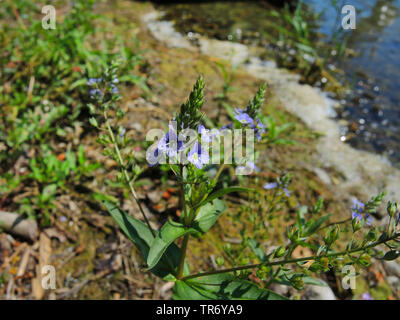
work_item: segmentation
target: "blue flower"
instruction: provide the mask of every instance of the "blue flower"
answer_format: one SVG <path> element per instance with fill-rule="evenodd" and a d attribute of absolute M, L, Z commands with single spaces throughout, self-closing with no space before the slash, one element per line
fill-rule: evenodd
<path fill-rule="evenodd" d="M 248 167 L 257 172 L 261 171 L 260 170 L 255 164 L 254 162 L 250 161 L 249 160 L 246 164 L 246 167 Z"/>
<path fill-rule="evenodd" d="M 112 93 L 117 94 L 119 93 L 118 88 L 113 84 L 111 84 L 111 87 L 110 85 Z"/>
<path fill-rule="evenodd" d="M 360 213 L 353 211 L 352 212 L 352 219 L 359 219 L 357 220 L 362 221 L 362 217 L 361 213 Z"/>
<path fill-rule="evenodd" d="M 149 150 L 147 153 L 146 157 L 149 164 L 149 167 L 152 167 L 158 164 L 160 151 L 159 148 L 155 148 L 154 150 Z"/>
<path fill-rule="evenodd" d="M 371 293 L 366 292 L 368 293 L 363 293 L 362 296 L 362 300 L 374 300 L 374 298 L 369 294 Z"/>
<path fill-rule="evenodd" d="M 240 123 L 245 124 L 250 124 L 254 122 L 254 121 L 247 113 L 243 112 L 235 115 L 235 119 L 239 121 Z"/>
<path fill-rule="evenodd" d="M 232 129 L 233 127 L 233 123 L 231 123 L 229 124 L 221 127 L 222 132 L 223 131 L 228 129 Z"/>
<path fill-rule="evenodd" d="M 351 208 L 352 212 L 352 219 L 357 219 L 360 221 L 362 221 L 363 217 L 362 218 L 363 209 L 365 206 L 366 205 L 362 202 L 355 199 L 354 201 L 353 199 L 353 204 Z"/>
<path fill-rule="evenodd" d="M 265 130 L 266 126 L 262 123 L 260 119 L 257 117 L 257 123 L 256 127 L 263 132 L 265 132 Z"/>
<path fill-rule="evenodd" d="M 286 197 L 290 197 L 291 193 L 285 185 L 281 182 L 275 182 L 271 183 L 266 183 L 263 188 L 266 190 L 269 190 L 277 188 L 281 188 L 284 193 L 285 193 Z"/>
<path fill-rule="evenodd" d="M 120 133 L 121 134 L 119 134 L 121 138 L 123 138 L 126 131 L 126 130 L 127 129 L 123 128 Z"/>
<path fill-rule="evenodd" d="M 371 226 L 373 221 L 373 219 L 367 212 L 364 217 L 366 221 L 368 226 Z"/>
<path fill-rule="evenodd" d="M 212 141 L 213 138 L 218 136 L 219 135 L 219 131 L 218 130 L 214 130 L 210 132 L 211 131 L 207 129 L 202 125 L 200 124 L 198 127 L 198 132 L 201 136 L 202 143 L 203 142 L 208 143 Z"/>
<path fill-rule="evenodd" d="M 200 143 L 196 142 L 195 143 L 192 148 L 188 154 L 188 161 L 195 165 L 198 169 L 202 169 L 203 165 L 209 163 L 209 156 L 208 152 L 203 151 L 201 147 Z"/>
<path fill-rule="evenodd" d="M 274 183 L 266 183 L 263 188 L 267 190 L 270 190 L 275 188 L 278 187 L 278 183 L 276 182 L 272 182 Z"/>
<path fill-rule="evenodd" d="M 92 89 L 88 92 L 90 93 L 90 97 L 93 99 L 96 99 L 101 97 L 101 90 L 99 89 Z"/>
<path fill-rule="evenodd" d="M 260 131 L 256 131 L 255 134 L 255 135 L 257 139 L 257 141 L 260 141 L 262 139 L 262 135 L 261 135 Z"/>
<path fill-rule="evenodd" d="M 287 188 L 283 188 L 283 190 L 286 196 L 289 197 L 290 197 L 291 193 L 290 192 Z"/>
<path fill-rule="evenodd" d="M 160 140 L 158 144 L 158 149 L 159 147 L 160 151 L 164 152 L 170 157 L 174 157 L 178 152 L 182 151 L 185 147 L 184 142 L 179 139 L 173 126 L 170 123 L 169 128 L 170 128 L 166 135 L 162 138 Z"/>
<path fill-rule="evenodd" d="M 102 80 L 102 78 L 90 78 L 88 82 L 86 83 L 90 86 L 92 86 L 96 84 L 96 83 L 100 83 Z"/>
<path fill-rule="evenodd" d="M 368 212 L 364 212 L 365 204 L 362 202 L 356 199 L 354 201 L 353 199 L 353 204 L 351 208 L 352 215 L 352 219 L 357 219 L 361 222 L 363 220 L 365 220 L 368 226 L 372 225 L 373 219 Z"/>

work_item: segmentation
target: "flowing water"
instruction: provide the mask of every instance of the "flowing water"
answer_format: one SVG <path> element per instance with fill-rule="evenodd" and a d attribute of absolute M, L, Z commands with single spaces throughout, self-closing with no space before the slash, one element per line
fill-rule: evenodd
<path fill-rule="evenodd" d="M 384 155 L 398 166 L 400 162 L 400 129 L 400 85 L 399 81 L 400 71 L 400 6 L 400 0 L 354 0 L 345 2 L 354 5 L 357 11 L 356 29 L 344 31 L 343 35 L 347 40 L 347 47 L 356 53 L 350 57 L 335 59 L 334 64 L 346 74 L 340 79 L 350 85 L 351 92 L 340 100 L 342 106 L 338 110 L 338 120 L 341 125 L 342 138 L 355 147 Z M 183 4 L 171 4 L 159 6 L 161 10 L 166 11 L 165 19 L 173 20 L 177 30 L 190 36 L 195 33 L 222 40 L 228 40 L 261 46 L 269 46 L 268 34 L 277 29 L 272 26 L 280 21 L 270 14 L 272 10 L 282 10 L 264 2 L 212 1 L 214 2 Z M 340 0 L 336 8 L 329 0 L 305 0 L 308 10 L 321 15 L 317 24 L 312 26 L 316 32 L 322 33 L 327 39 L 331 39 L 341 25 Z"/>

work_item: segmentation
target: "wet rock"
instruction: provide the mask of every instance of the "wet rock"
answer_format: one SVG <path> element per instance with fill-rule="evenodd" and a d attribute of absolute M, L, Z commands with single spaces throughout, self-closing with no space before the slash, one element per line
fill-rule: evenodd
<path fill-rule="evenodd" d="M 332 181 L 328 173 L 324 170 L 316 167 L 315 169 L 314 167 L 314 172 L 316 173 L 318 177 L 324 184 L 328 185 L 332 184 Z"/>
<path fill-rule="evenodd" d="M 388 276 L 387 278 L 387 282 L 390 283 L 388 284 L 397 290 L 400 290 L 400 279 L 398 277 L 394 276 Z"/>
<path fill-rule="evenodd" d="M 355 122 L 351 122 L 348 127 L 349 131 L 354 132 L 356 132 L 357 131 L 359 127 L 357 123 Z"/>
<path fill-rule="evenodd" d="M 384 262 L 385 268 L 390 274 L 399 278 L 400 278 L 400 265 L 398 262 L 394 261 L 386 261 Z"/>
<path fill-rule="evenodd" d="M 271 290 L 283 296 L 288 296 L 290 292 L 290 287 L 285 285 L 277 284 L 272 284 L 271 286 Z"/>
<path fill-rule="evenodd" d="M 326 286 L 319 286 L 311 285 L 307 286 L 304 295 L 302 299 L 305 300 L 336 300 L 336 298 L 331 288 L 330 288 L 325 282 Z"/>

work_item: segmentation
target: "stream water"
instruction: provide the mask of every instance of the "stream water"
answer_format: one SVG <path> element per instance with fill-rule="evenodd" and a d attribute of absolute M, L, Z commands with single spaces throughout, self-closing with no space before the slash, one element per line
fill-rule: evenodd
<path fill-rule="evenodd" d="M 387 157 L 396 165 L 400 165 L 400 103 L 400 85 L 399 81 L 400 69 L 400 0 L 352 0 L 345 3 L 353 5 L 357 11 L 356 29 L 344 31 L 348 48 L 354 50 L 356 55 L 335 60 L 334 65 L 345 72 L 345 76 L 341 79 L 350 85 L 351 90 L 347 96 L 341 99 L 341 107 L 338 111 L 338 120 L 341 125 L 342 139 L 357 148 L 381 154 Z M 263 2 L 246 2 L 212 1 L 214 2 L 183 4 L 171 4 L 159 6 L 161 10 L 166 11 L 166 18 L 174 21 L 177 29 L 185 34 L 197 33 L 222 40 L 238 41 L 247 44 L 253 44 L 260 39 L 265 40 L 256 44 L 267 45 L 267 35 L 271 30 L 271 24 L 276 22 L 270 14 L 271 10 L 281 10 Z M 321 15 L 314 29 L 330 39 L 341 25 L 340 0 L 336 8 L 329 0 L 304 0 L 308 10 Z"/>

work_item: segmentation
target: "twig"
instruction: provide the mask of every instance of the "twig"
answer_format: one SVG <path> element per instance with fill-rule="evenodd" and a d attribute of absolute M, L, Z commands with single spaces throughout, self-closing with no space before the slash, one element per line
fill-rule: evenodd
<path fill-rule="evenodd" d="M 124 167 L 123 160 L 117 143 L 113 132 L 110 125 L 106 110 L 105 112 L 104 110 L 104 115 L 106 126 L 108 131 L 116 153 L 119 164 L 123 172 L 126 182 L 128 185 L 132 197 L 137 204 L 144 219 L 147 225 L 150 230 L 153 237 L 155 237 L 156 236 L 145 214 L 141 204 L 139 201 L 135 191 L 131 180 L 127 171 Z"/>

